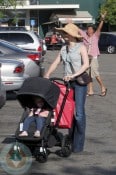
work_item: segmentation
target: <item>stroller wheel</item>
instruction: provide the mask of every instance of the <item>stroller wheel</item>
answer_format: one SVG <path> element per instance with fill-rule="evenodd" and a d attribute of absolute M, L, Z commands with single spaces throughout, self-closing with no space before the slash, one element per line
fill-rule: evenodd
<path fill-rule="evenodd" d="M 63 157 L 69 157 L 71 153 L 71 149 L 67 146 L 68 147 L 64 147 L 60 150 L 57 150 L 56 153 L 58 156 Z"/>
<path fill-rule="evenodd" d="M 41 151 L 37 152 L 35 156 L 37 162 L 38 161 L 39 163 L 43 163 L 47 162 L 48 158 L 49 151 L 48 153 L 47 149 L 44 148 L 43 151 L 39 150 Z"/>
<path fill-rule="evenodd" d="M 42 153 L 40 153 L 40 154 L 36 156 L 36 161 L 40 162 L 38 163 L 43 163 L 47 162 L 48 156 L 46 154 Z"/>
<path fill-rule="evenodd" d="M 69 147 L 65 147 L 60 150 L 57 150 L 56 153 L 58 156 L 63 157 L 69 157 L 71 153 L 71 151 Z"/>
<path fill-rule="evenodd" d="M 62 157 L 66 157 L 70 156 L 70 155 L 72 151 L 72 147 L 71 140 L 69 136 L 70 135 L 65 135 L 62 140 L 62 145 L 61 150 L 57 150 L 56 153 L 58 156 Z"/>

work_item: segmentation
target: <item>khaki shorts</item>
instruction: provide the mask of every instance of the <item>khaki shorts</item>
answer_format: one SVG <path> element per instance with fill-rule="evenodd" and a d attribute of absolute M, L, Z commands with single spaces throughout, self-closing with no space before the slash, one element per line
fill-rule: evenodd
<path fill-rule="evenodd" d="M 100 75 L 99 72 L 99 67 L 98 60 L 99 59 L 90 57 L 90 68 L 89 73 L 90 71 L 91 78 L 94 78 Z"/>

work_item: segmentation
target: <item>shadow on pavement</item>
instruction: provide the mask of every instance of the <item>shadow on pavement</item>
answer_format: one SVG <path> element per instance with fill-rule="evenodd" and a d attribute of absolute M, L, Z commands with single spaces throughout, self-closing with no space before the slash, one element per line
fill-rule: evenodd
<path fill-rule="evenodd" d="M 16 96 L 17 92 L 7 92 L 6 97 L 7 100 L 16 100 Z"/>

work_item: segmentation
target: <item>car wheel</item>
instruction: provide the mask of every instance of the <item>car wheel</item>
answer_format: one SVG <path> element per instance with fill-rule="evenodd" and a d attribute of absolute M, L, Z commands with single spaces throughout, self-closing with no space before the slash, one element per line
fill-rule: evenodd
<path fill-rule="evenodd" d="M 111 45 L 107 47 L 107 51 L 110 55 L 111 54 L 115 53 L 115 46 L 114 46 Z"/>

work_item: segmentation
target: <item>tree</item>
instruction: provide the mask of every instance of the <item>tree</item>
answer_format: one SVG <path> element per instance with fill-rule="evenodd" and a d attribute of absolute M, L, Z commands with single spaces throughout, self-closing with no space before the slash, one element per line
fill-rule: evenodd
<path fill-rule="evenodd" d="M 0 13 L 0 21 L 2 21 L 2 18 L 4 22 L 4 18 L 8 15 L 6 15 L 6 8 L 10 7 L 11 6 L 12 6 L 15 12 L 14 23 L 16 24 L 18 20 L 18 16 L 16 8 L 17 5 L 17 0 L 0 0 L 0 10 L 1 8 Z M 18 3 L 18 5 L 23 5 L 23 1 L 20 1 L 20 3 Z"/>
<path fill-rule="evenodd" d="M 105 0 L 105 2 L 101 5 L 100 12 L 101 13 L 105 11 L 107 12 L 106 19 L 105 21 L 109 23 L 111 25 L 116 25 L 116 0 Z"/>

